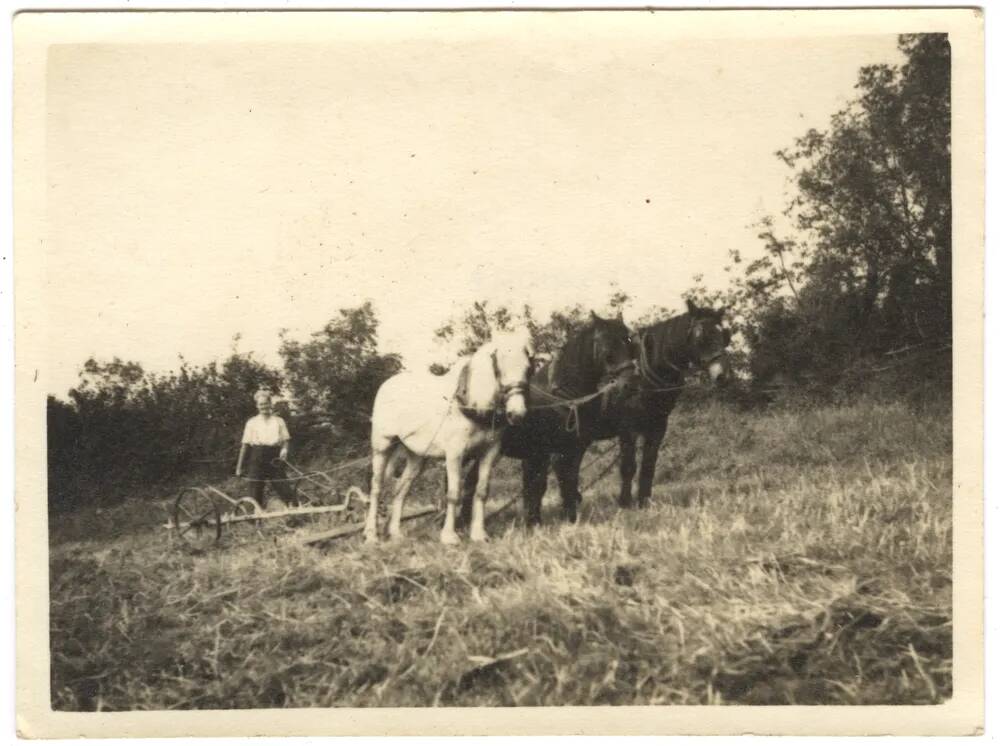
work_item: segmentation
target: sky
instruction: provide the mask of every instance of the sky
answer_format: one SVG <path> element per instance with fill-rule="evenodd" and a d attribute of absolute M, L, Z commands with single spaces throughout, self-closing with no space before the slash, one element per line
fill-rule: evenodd
<path fill-rule="evenodd" d="M 371 299 L 380 318 L 380 345 L 416 368 L 442 357 L 432 331 L 477 299 L 547 311 L 576 303 L 602 310 L 614 285 L 632 296 L 625 321 L 654 306 L 678 307 L 695 274 L 721 288 L 730 248 L 750 257 L 761 250 L 753 224 L 766 214 L 779 214 L 789 195 L 789 170 L 773 155 L 811 127 L 821 128 L 852 96 L 859 66 L 898 60 L 895 36 L 728 39 L 666 39 L 654 32 L 604 34 L 593 24 L 583 33 L 510 33 L 489 24 L 444 30 L 429 24 L 408 34 L 351 34 L 308 43 L 198 43 L 58 45 L 49 49 L 46 96 L 47 228 L 44 252 L 50 337 L 47 379 L 50 392 L 64 396 L 87 357 L 130 359 L 158 373 L 178 367 L 178 354 L 195 365 L 228 356 L 239 333 L 238 349 L 278 365 L 279 330 L 303 340 L 343 309 Z"/>

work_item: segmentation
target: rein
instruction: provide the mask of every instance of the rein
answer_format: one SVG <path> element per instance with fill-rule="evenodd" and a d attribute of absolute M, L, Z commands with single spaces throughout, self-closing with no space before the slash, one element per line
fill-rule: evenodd
<path fill-rule="evenodd" d="M 610 390 L 618 385 L 616 381 L 611 381 L 590 394 L 573 398 L 562 397 L 531 384 L 531 390 L 549 399 L 551 403 L 532 405 L 530 410 L 551 409 L 566 407 L 568 411 L 565 427 L 565 431 L 579 435 L 579 407 L 605 394 Z"/>
<path fill-rule="evenodd" d="M 579 407 L 605 395 L 611 390 L 618 386 L 617 380 L 613 380 L 590 393 L 575 397 L 564 397 L 541 388 L 534 384 L 530 384 L 531 390 L 548 400 L 547 404 L 534 404 L 529 406 L 529 410 L 540 410 L 566 408 L 568 410 L 565 425 L 565 431 L 579 436 L 580 430 L 580 422 Z M 606 371 L 605 375 L 615 377 L 630 369 L 635 371 L 638 363 L 633 359 L 629 359 Z M 599 351 L 596 340 L 594 339 L 592 356 L 596 359 Z M 556 368 L 559 362 L 555 360 L 549 372 L 550 380 Z"/>
<path fill-rule="evenodd" d="M 542 404 L 532 405 L 529 409 L 544 409 L 555 408 L 563 406 L 578 406 L 597 398 L 618 385 L 617 382 L 609 382 L 592 393 L 587 395 L 573 398 L 568 398 L 562 397 L 540 388 L 533 384 L 530 387 L 533 392 L 540 394 L 551 400 L 551 404 Z"/>

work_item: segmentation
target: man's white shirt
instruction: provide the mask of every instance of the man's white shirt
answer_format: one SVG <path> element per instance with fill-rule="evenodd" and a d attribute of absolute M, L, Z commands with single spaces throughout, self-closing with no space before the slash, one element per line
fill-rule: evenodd
<path fill-rule="evenodd" d="M 290 440 L 289 432 L 283 419 L 275 415 L 265 416 L 258 414 L 248 420 L 245 426 L 242 440 L 242 444 L 261 446 L 275 446 Z"/>

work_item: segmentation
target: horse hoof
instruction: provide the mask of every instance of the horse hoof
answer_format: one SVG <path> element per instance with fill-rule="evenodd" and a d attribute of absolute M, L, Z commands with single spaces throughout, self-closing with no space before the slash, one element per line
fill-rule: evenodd
<path fill-rule="evenodd" d="M 630 509 L 634 507 L 634 502 L 630 499 L 625 500 L 619 500 L 618 503 L 619 508 L 624 509 Z"/>
<path fill-rule="evenodd" d="M 488 541 L 488 535 L 484 532 L 472 532 L 470 535 L 470 541 L 480 543 Z"/>
<path fill-rule="evenodd" d="M 458 535 L 453 531 L 449 532 L 442 532 L 440 538 L 440 543 L 447 545 L 454 545 L 459 543 L 460 539 Z"/>
<path fill-rule="evenodd" d="M 378 543 L 378 539 L 377 535 L 373 534 L 365 533 L 364 537 L 364 541 L 366 544 L 373 545 Z"/>
<path fill-rule="evenodd" d="M 388 542 L 399 542 L 404 538 L 404 534 L 400 531 L 395 531 L 397 532 L 390 531 L 388 535 Z"/>

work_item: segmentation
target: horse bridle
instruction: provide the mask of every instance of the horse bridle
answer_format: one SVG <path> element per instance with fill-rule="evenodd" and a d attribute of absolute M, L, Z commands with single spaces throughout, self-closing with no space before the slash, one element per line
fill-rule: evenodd
<path fill-rule="evenodd" d="M 501 378 L 501 373 L 497 359 L 497 352 L 495 348 L 491 354 L 491 359 L 495 378 L 499 386 L 498 396 L 504 408 L 512 397 L 518 394 L 526 397 L 529 384 L 527 380 L 518 381 L 510 384 L 504 384 Z"/>
<path fill-rule="evenodd" d="M 705 357 L 700 357 L 698 365 L 702 370 L 706 370 L 715 362 L 724 356 L 726 344 L 725 344 L 709 356 Z M 687 342 L 690 347 L 690 338 L 693 333 L 696 320 L 692 317 L 691 325 L 688 332 L 687 338 Z M 717 323 L 717 324 L 718 325 L 721 321 L 721 317 Z"/>
<path fill-rule="evenodd" d="M 630 369 L 637 370 L 637 362 L 633 359 L 629 359 L 606 371 L 601 380 L 612 379 L 622 373 Z M 593 344 L 593 356 L 596 361 L 600 357 L 597 340 L 595 337 Z"/>
<path fill-rule="evenodd" d="M 639 338 L 640 348 L 640 354 L 637 363 L 637 368 L 641 376 L 656 386 L 664 386 L 672 383 L 664 379 L 655 372 L 653 365 L 649 360 L 649 356 L 646 348 L 645 341 L 648 332 L 640 332 Z M 707 370 L 715 362 L 725 355 L 725 347 L 722 347 L 709 356 L 703 358 L 699 357 L 697 364 L 689 358 L 688 367 L 695 366 L 702 370 Z M 697 319 L 692 316 L 689 325 L 685 338 L 685 347 L 690 349 Z M 686 371 L 671 360 L 667 359 L 660 361 L 683 376 Z"/>
<path fill-rule="evenodd" d="M 460 383 L 463 377 L 466 381 L 469 374 L 469 365 L 471 361 L 467 361 L 460 376 L 460 382 L 455 394 L 455 398 L 461 411 L 469 418 L 478 421 L 485 419 L 485 421 L 495 423 L 497 418 L 505 409 L 511 397 L 519 393 L 526 396 L 529 385 L 529 381 L 520 381 L 510 384 L 503 384 L 495 349 L 490 356 L 495 379 L 500 388 L 494 399 L 494 406 L 489 410 L 484 411 L 469 405 L 467 395 L 466 384 Z"/>

